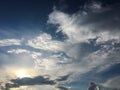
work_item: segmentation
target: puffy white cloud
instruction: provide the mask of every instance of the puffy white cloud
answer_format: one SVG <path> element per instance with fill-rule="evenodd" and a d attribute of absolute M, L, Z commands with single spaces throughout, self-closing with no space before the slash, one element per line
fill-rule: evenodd
<path fill-rule="evenodd" d="M 6 46 L 17 45 L 21 45 L 21 40 L 17 39 L 4 39 L 0 40 L 0 46 Z"/>
<path fill-rule="evenodd" d="M 50 34 L 45 33 L 41 34 L 35 38 L 31 40 L 28 40 L 27 46 L 28 45 L 34 48 L 46 50 L 54 51 L 58 51 L 62 50 L 62 49 L 64 46 L 65 45 L 61 42 L 56 40 L 52 40 L 52 38 Z"/>
<path fill-rule="evenodd" d="M 49 23 L 51 23 L 55 25 L 58 25 L 58 29 L 56 33 L 60 31 L 62 31 L 62 33 L 67 35 L 68 37 L 69 38 L 63 41 L 61 41 L 53 40 L 51 35 L 49 34 L 44 33 L 37 36 L 31 40 L 28 40 L 28 41 L 27 45 L 31 46 L 31 47 L 48 51 L 56 52 L 57 50 L 58 52 L 60 51 L 64 52 L 69 58 L 70 56 L 72 60 L 70 64 L 68 65 L 63 65 L 64 69 L 65 67 L 67 68 L 66 72 L 70 72 L 74 71 L 82 73 L 85 73 L 95 68 L 100 68 L 99 71 L 105 70 L 105 68 L 108 68 L 109 64 L 112 65 L 113 61 L 110 57 L 111 53 L 113 53 L 112 48 L 109 48 L 109 53 L 107 48 L 109 47 L 109 46 L 102 48 L 102 45 L 104 45 L 104 47 L 109 40 L 111 44 L 112 43 L 116 42 L 119 43 L 119 33 L 112 33 L 112 31 L 108 29 L 110 29 L 110 27 L 108 28 L 100 27 L 98 26 L 105 22 L 106 26 L 107 25 L 107 21 L 103 18 L 101 22 L 97 22 L 95 21 L 99 18 L 97 12 L 96 12 L 92 14 L 90 13 L 84 14 L 78 13 L 80 12 L 70 15 L 65 13 L 57 10 L 54 10 L 49 16 L 48 24 Z M 100 47 L 96 50 L 89 53 L 84 56 L 82 56 L 82 53 L 87 53 L 87 51 L 85 52 L 81 52 L 82 47 L 83 48 L 87 48 L 85 46 L 81 46 L 82 43 L 86 43 L 91 44 L 89 41 L 90 39 L 94 39 L 97 38 L 95 42 L 95 45 L 100 45 Z M 41 65 L 45 66 L 44 67 L 45 70 L 46 68 L 45 63 L 47 63 L 48 67 L 50 63 L 47 62 L 51 61 L 55 69 L 56 65 L 59 67 L 59 65 L 58 63 L 54 63 L 58 60 L 60 62 L 61 60 L 57 58 L 45 57 L 47 58 L 40 58 L 39 60 L 37 57 L 35 62 L 38 67 Z M 97 9 L 101 9 L 103 8 L 99 5 L 101 4 L 95 3 L 92 5 Z M 94 45 L 90 48 L 96 48 Z M 106 66 L 103 68 L 101 68 L 102 65 Z M 114 45 L 110 46 L 114 48 Z M 104 11 L 103 12 L 99 12 L 99 13 L 103 13 Z M 95 16 L 95 19 L 92 17 Z M 72 67 L 73 67 L 73 69 L 69 68 Z M 94 29 L 98 28 L 97 29 L 97 30 Z M 86 20 L 88 19 L 89 21 Z M 113 56 L 115 57 L 114 54 Z M 67 64 L 69 61 L 68 59 L 68 61 Z M 100 17 L 102 17 L 101 15 Z M 51 65 L 50 67 L 52 67 Z M 52 54 L 51 55 L 52 57 Z M 41 59 L 43 60 L 40 60 Z M 52 68 L 51 69 L 52 71 Z"/>
<path fill-rule="evenodd" d="M 67 66 L 66 65 L 67 70 L 66 73 L 67 71 L 72 72 L 78 72 L 82 74 L 93 70 L 93 69 L 97 68 L 99 72 L 104 70 L 117 63 L 118 63 L 119 59 L 117 55 L 118 55 L 117 49 L 120 47 L 114 47 L 114 43 L 118 43 L 118 45 L 120 41 L 120 37 L 119 26 L 118 26 L 113 23 L 114 19 L 113 20 L 114 14 L 112 17 L 108 17 L 108 13 L 105 12 L 109 12 L 110 13 L 114 11 L 110 10 L 108 10 L 101 7 L 101 3 L 96 3 L 94 2 L 89 8 L 93 10 L 100 10 L 100 12 L 94 11 L 96 12 L 86 12 L 86 14 L 85 14 L 78 12 L 74 14 L 70 15 L 66 13 L 56 10 L 53 11 L 49 16 L 48 24 L 49 23 L 56 25 L 58 28 L 57 32 L 62 31 L 62 33 L 67 35 L 68 39 L 67 39 L 62 43 L 65 43 L 63 50 L 67 55 L 72 57 L 73 63 L 72 63 Z M 90 50 L 83 52 L 81 52 L 81 48 L 90 48 L 83 46 L 80 45 L 83 43 L 87 43 L 91 45 L 91 42 L 88 41 L 93 39 L 97 39 L 96 40 L 92 46 L 91 48 L 96 48 L 98 46 L 100 47 L 95 50 L 94 52 L 94 50 L 84 56 L 80 55 L 80 54 L 84 53 L 84 54 L 88 52 Z M 73 69 L 69 69 L 69 67 L 73 67 Z M 105 47 L 103 49 L 103 46 L 107 46 Z M 115 32 L 112 31 L 115 30 Z M 93 72 L 96 73 L 98 73 L 97 72 Z M 108 24 L 109 22 L 109 26 Z M 117 27 L 117 31 L 116 29 Z M 104 16 L 106 17 L 103 17 Z M 96 47 L 95 46 L 96 44 Z M 117 59 L 117 62 L 116 61 Z"/>
<path fill-rule="evenodd" d="M 82 21 L 82 18 L 78 20 L 79 17 L 78 16 L 74 14 L 75 15 L 69 15 L 60 11 L 54 10 L 56 11 L 54 11 L 49 15 L 49 19 L 48 23 L 53 23 L 51 24 L 59 25 L 58 30 L 58 32 L 61 31 L 68 36 L 68 38 L 70 39 L 66 40 L 72 43 L 84 42 L 88 39 L 91 38 L 95 38 L 95 36 L 91 33 L 90 28 L 92 27 L 88 26 L 86 26 L 88 27 L 84 26 L 78 24 Z"/>
<path fill-rule="evenodd" d="M 85 15 L 81 13 L 78 13 L 80 12 L 70 15 L 69 14 L 56 10 L 54 10 L 49 16 L 48 24 L 49 23 L 53 23 L 51 24 L 59 25 L 58 28 L 57 32 L 61 31 L 68 36 L 68 40 L 66 40 L 72 43 L 78 43 L 87 41 L 88 39 L 92 39 L 98 37 L 98 42 L 105 42 L 111 40 L 118 40 L 119 42 L 120 38 L 119 26 L 116 25 L 118 24 L 117 20 L 115 23 L 117 23 L 115 26 L 114 22 L 113 24 L 114 18 L 112 18 L 116 16 L 116 14 L 111 17 L 107 17 L 108 14 L 105 11 L 100 13 L 89 13 L 89 12 Z M 114 29 L 115 31 L 114 33 L 113 30 L 110 29 Z M 107 12 L 111 12 L 113 11 L 109 11 Z M 109 26 L 110 24 L 112 26 Z M 104 18 L 103 16 L 104 14 Z M 108 24 L 109 22 L 109 25 Z"/>
<path fill-rule="evenodd" d="M 114 64 L 119 63 L 119 59 L 120 59 L 118 52 L 119 48 L 114 46 L 115 43 L 119 43 L 120 37 L 119 26 L 118 29 L 113 33 L 112 29 L 114 29 L 114 27 L 112 27 L 113 19 L 107 18 L 106 16 L 107 16 L 105 12 L 104 11 L 98 13 L 96 11 L 92 13 L 86 12 L 86 14 L 80 13 L 78 12 L 74 14 L 70 15 L 66 13 L 56 10 L 54 10 L 49 16 L 48 24 L 49 23 L 51 23 L 57 26 L 58 26 L 58 30 L 55 32 L 57 33 L 60 31 L 68 37 L 68 38 L 62 41 L 54 40 L 51 35 L 47 33 L 43 33 L 39 35 L 32 39 L 28 40 L 28 42 L 24 44 L 33 48 L 32 51 L 24 49 L 17 49 L 9 50 L 8 53 L 14 53 L 18 55 L 19 54 L 20 56 L 14 59 L 22 57 L 21 59 L 25 62 L 23 63 L 29 64 L 29 63 L 30 59 L 33 63 L 29 65 L 33 65 L 34 62 L 36 72 L 38 73 L 36 74 L 48 74 L 52 76 L 52 78 L 54 78 L 60 75 L 64 75 L 73 72 L 75 73 L 73 74 L 80 73 L 79 75 L 81 75 L 90 71 L 91 71 L 96 68 L 97 68 L 99 73 Z M 13 39 L 4 39 L 6 40 L 1 40 L 1 46 L 16 45 L 20 45 L 20 43 Z M 101 4 L 95 3 L 90 5 L 93 5 L 89 7 L 93 10 L 98 10 L 102 9 Z M 92 40 L 95 39 L 94 44 L 89 40 Z M 84 51 L 81 50 L 85 48 L 87 48 L 88 50 Z M 103 17 L 103 12 L 105 13 L 105 18 L 101 18 Z M 80 44 L 87 43 L 88 46 L 83 45 Z M 108 23 L 109 21 L 111 26 L 108 27 Z M 90 49 L 95 49 L 93 50 L 89 52 L 89 48 Z M 33 49 L 39 49 L 39 51 L 35 52 L 37 51 Z M 110 80 L 108 84 L 110 84 L 111 82 Z M 65 54 L 60 54 L 61 52 Z M 24 53 L 25 55 L 21 54 Z M 110 42 L 109 43 L 109 44 L 106 43 Z M 18 61 L 17 66 L 19 62 Z M 23 55 L 24 57 L 21 56 Z M 118 60 L 117 62 L 115 61 Z"/>
<path fill-rule="evenodd" d="M 82 74 L 90 71 L 94 69 L 94 68 L 98 68 L 99 69 L 98 73 L 99 72 L 106 69 L 107 67 L 113 65 L 110 63 L 113 63 L 112 57 L 110 57 L 111 53 L 113 54 L 115 51 L 110 48 L 115 46 L 111 44 L 111 47 L 108 47 L 110 46 L 105 44 L 110 41 L 110 43 L 115 43 L 113 42 L 119 43 L 119 33 L 112 33 L 110 29 L 109 31 L 109 28 L 99 28 L 99 26 L 104 21 L 95 23 L 97 21 L 92 20 L 87 22 L 86 19 L 90 19 L 93 18 L 94 14 L 95 13 L 89 15 L 88 13 L 85 15 L 78 13 L 71 15 L 69 15 L 60 11 L 54 10 L 49 16 L 49 18 L 48 23 L 52 23 L 53 24 L 58 25 L 58 29 L 56 33 L 60 31 L 68 36 L 68 39 L 67 39 L 63 41 L 54 40 L 50 34 L 44 33 L 41 34 L 30 40 L 28 40 L 27 45 L 37 49 L 45 50 L 46 51 L 59 52 L 64 52 L 69 58 L 65 58 L 66 60 L 66 64 L 62 64 L 61 66 L 58 62 L 62 62 L 62 60 L 61 59 L 57 57 L 53 57 L 54 54 L 51 54 L 51 56 L 45 57 L 44 58 L 40 55 L 32 55 L 35 60 L 35 67 L 41 69 L 41 72 L 45 73 L 49 72 L 49 74 L 51 73 L 54 77 L 53 73 L 56 73 L 56 71 L 60 70 L 60 71 L 65 68 L 67 68 L 63 71 L 66 73 L 73 72 L 78 72 Z M 88 41 L 91 39 L 93 39 L 97 38 L 95 42 L 94 41 L 95 45 L 100 45 L 100 47 L 94 51 L 93 51 L 89 53 L 84 56 L 82 56 L 82 53 L 86 53 L 89 51 L 83 52 L 81 52 L 81 49 L 86 47 L 80 45 L 83 43 L 92 44 Z M 98 9 L 100 9 L 100 7 L 96 6 L 94 7 Z M 96 48 L 94 45 L 90 48 Z M 96 14 L 95 18 L 97 18 L 96 11 L 95 16 Z M 102 46 L 104 46 L 106 45 L 106 47 L 102 48 Z M 114 58 L 116 58 L 115 54 L 114 53 Z M 98 26 L 98 30 L 94 30 L 97 28 Z M 107 30 L 102 30 L 102 29 L 106 29 Z M 100 67 L 103 66 L 104 66 L 104 68 Z M 72 58 L 71 59 L 71 60 L 68 59 Z M 68 62 L 72 61 L 71 62 L 71 63 Z M 73 67 L 72 69 L 70 68 Z"/>

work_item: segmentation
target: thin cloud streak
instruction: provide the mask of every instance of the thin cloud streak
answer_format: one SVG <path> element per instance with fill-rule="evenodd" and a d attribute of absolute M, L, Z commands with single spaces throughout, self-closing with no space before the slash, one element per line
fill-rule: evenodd
<path fill-rule="evenodd" d="M 17 39 L 4 39 L 0 40 L 0 46 L 8 46 L 17 45 L 21 45 L 21 40 Z"/>

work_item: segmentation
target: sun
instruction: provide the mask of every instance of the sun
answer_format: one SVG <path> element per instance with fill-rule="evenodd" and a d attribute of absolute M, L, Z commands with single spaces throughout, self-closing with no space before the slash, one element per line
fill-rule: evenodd
<path fill-rule="evenodd" d="M 19 79 L 23 78 L 28 77 L 33 77 L 32 74 L 34 74 L 27 69 L 21 69 L 16 71 L 15 70 L 15 74 L 16 78 L 21 78 Z"/>
<path fill-rule="evenodd" d="M 26 74 L 24 70 L 19 70 L 17 73 L 17 77 L 20 78 L 22 78 L 26 77 Z"/>

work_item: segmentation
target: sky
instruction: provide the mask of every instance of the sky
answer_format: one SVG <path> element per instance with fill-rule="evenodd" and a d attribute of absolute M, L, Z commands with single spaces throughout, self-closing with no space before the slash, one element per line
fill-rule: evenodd
<path fill-rule="evenodd" d="M 120 0 L 1 0 L 0 3 L 0 90 L 87 90 L 90 82 L 94 82 L 103 89 L 106 90 L 120 89 L 120 36 Z"/>

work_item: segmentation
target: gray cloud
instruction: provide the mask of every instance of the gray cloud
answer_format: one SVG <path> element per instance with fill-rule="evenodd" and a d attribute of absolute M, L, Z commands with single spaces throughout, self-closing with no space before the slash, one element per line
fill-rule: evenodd
<path fill-rule="evenodd" d="M 13 83 L 12 84 L 10 83 L 6 83 L 6 87 L 4 88 L 16 88 L 21 86 L 32 85 L 53 85 L 57 84 L 53 81 L 55 80 L 51 80 L 48 78 L 46 78 L 42 76 L 36 76 L 38 77 L 30 78 L 29 77 L 21 78 L 13 79 L 9 80 Z"/>
<path fill-rule="evenodd" d="M 57 86 L 58 90 L 70 90 L 66 87 L 59 86 L 58 88 Z"/>
<path fill-rule="evenodd" d="M 5 89 L 2 85 L 1 88 L 4 88 L 1 90 L 5 90 L 3 89 L 8 90 L 11 88 L 17 88 L 21 86 L 25 86 L 32 85 L 30 86 L 35 85 L 53 85 L 53 86 L 57 84 L 57 82 L 61 81 L 65 81 L 69 79 L 67 78 L 71 75 L 60 76 L 56 79 L 54 80 L 50 80 L 50 77 L 49 77 L 45 75 L 46 76 L 37 76 L 32 78 L 30 77 L 19 78 L 15 79 L 11 79 L 10 82 L 12 83 L 6 83 L 5 85 Z M 64 86 L 63 89 L 62 88 L 63 87 L 57 87 L 60 88 L 61 88 L 60 90 L 64 90 Z M 2 81 L 1 84 L 3 83 Z"/>
<path fill-rule="evenodd" d="M 70 75 L 65 75 L 67 76 L 60 76 L 55 80 L 58 81 L 64 81 L 68 80 L 68 79 Z"/>
<path fill-rule="evenodd" d="M 120 87 L 119 85 L 120 81 L 120 77 L 118 76 L 119 77 L 115 77 L 110 79 L 104 83 L 103 82 L 103 86 L 111 88 L 119 89 Z"/>
<path fill-rule="evenodd" d="M 63 42 L 68 44 L 64 46 L 64 50 L 63 51 L 69 56 L 73 57 L 73 62 L 70 66 L 74 68 L 75 71 L 72 72 L 78 72 L 82 74 L 84 73 L 91 72 L 95 74 L 95 73 L 103 71 L 120 62 L 119 59 L 119 52 L 120 46 L 119 48 L 120 36 L 120 18 L 119 7 L 113 7 L 108 8 L 102 7 L 102 3 L 100 2 L 94 2 L 90 3 L 83 8 L 88 8 L 88 11 L 84 9 L 83 11 L 78 11 L 77 13 L 71 14 L 65 13 L 61 11 L 57 10 L 54 10 L 49 16 L 49 18 L 48 23 L 56 25 L 58 29 L 56 33 L 60 31 L 68 36 L 68 39 L 67 39 Z M 96 68 L 96 72 L 92 72 L 92 70 L 95 70 Z"/>
<path fill-rule="evenodd" d="M 22 49 L 14 49 L 8 50 L 8 53 L 12 54 L 16 54 L 18 55 L 13 55 L 12 58 L 10 57 L 12 65 L 11 66 L 16 66 L 20 65 L 31 67 L 31 65 L 35 64 L 35 69 L 39 71 L 40 74 L 48 74 L 54 78 L 56 78 L 52 80 L 46 79 L 43 77 L 28 78 L 18 79 L 14 79 L 10 81 L 14 84 L 6 83 L 7 87 L 18 87 L 24 85 L 35 85 L 37 84 L 42 85 L 40 84 L 46 85 L 44 84 L 54 85 L 54 81 L 64 81 L 69 79 L 72 81 L 77 75 L 80 76 L 87 73 L 94 73 L 95 76 L 97 74 L 95 73 L 100 73 L 117 64 L 120 63 L 120 55 L 119 57 L 120 49 L 120 18 L 119 7 L 108 8 L 102 7 L 102 3 L 100 2 L 93 2 L 88 4 L 83 8 L 86 8 L 82 11 L 79 11 L 73 14 L 64 13 L 64 12 L 57 10 L 53 10 L 53 11 L 49 16 L 48 24 L 49 23 L 55 25 L 57 28 L 56 33 L 62 32 L 63 35 L 64 33 L 67 37 L 69 37 L 64 40 L 58 41 L 59 40 L 54 40 L 50 34 L 48 33 L 42 33 L 35 37 L 31 39 L 25 40 L 25 46 L 27 47 L 31 47 L 33 51 Z M 1 46 L 21 45 L 20 41 L 15 39 L 5 39 L 0 41 Z M 108 86 L 114 82 L 111 82 L 117 80 L 118 79 L 113 79 L 111 80 L 106 80 L 107 86 Z M 9 64 L 10 64 L 9 57 L 7 59 L 2 55 L 1 59 L 5 61 L 6 59 Z M 73 77 L 69 77 L 69 75 L 65 75 L 72 72 L 73 72 Z M 67 89 L 63 87 L 59 87 L 60 90 L 67 90 Z M 38 84 L 38 81 L 34 78 L 38 78 L 39 82 Z M 100 80 L 104 79 L 103 75 Z M 32 63 L 29 63 L 31 59 Z M 117 88 L 117 86 L 119 84 L 115 84 Z M 13 65 L 13 61 L 14 62 L 16 63 Z M 95 77 L 91 77 L 89 78 L 93 78 Z M 20 58 L 19 60 L 17 59 Z M 118 82 L 120 81 L 115 81 Z"/>

